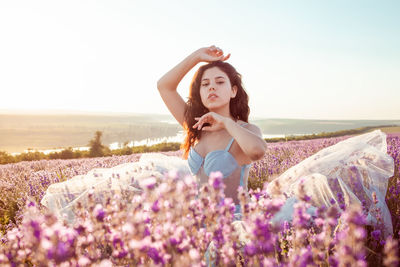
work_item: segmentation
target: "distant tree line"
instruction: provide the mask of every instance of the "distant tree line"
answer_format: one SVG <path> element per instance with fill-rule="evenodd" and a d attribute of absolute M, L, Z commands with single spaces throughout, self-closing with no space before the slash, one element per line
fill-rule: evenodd
<path fill-rule="evenodd" d="M 84 158 L 103 157 L 115 155 L 128 155 L 136 153 L 156 152 L 165 151 L 176 151 L 180 149 L 180 143 L 166 143 L 166 142 L 149 146 L 143 145 L 141 146 L 129 147 L 127 142 L 124 143 L 124 147 L 112 150 L 103 144 L 101 139 L 103 134 L 101 131 L 96 131 L 94 138 L 90 140 L 88 146 L 90 147 L 88 151 L 74 151 L 72 147 L 69 147 L 59 152 L 54 152 L 47 154 L 37 151 L 29 151 L 14 156 L 4 151 L 0 151 L 0 164 L 15 163 L 23 161 L 30 161 L 48 159 L 46 160 L 57 159 L 69 159 Z"/>
<path fill-rule="evenodd" d="M 112 150 L 102 144 L 102 131 L 96 131 L 94 138 L 89 141 L 89 151 L 74 151 L 71 146 L 59 152 L 53 152 L 47 155 L 42 152 L 34 151 L 30 151 L 13 156 L 4 151 L 0 151 L 0 164 L 14 163 L 22 161 L 29 161 L 47 159 L 47 160 L 54 159 L 70 159 L 83 158 L 102 157 L 116 155 L 128 155 L 136 153 L 158 152 L 175 151 L 179 150 L 181 145 L 180 143 L 166 143 L 166 142 L 149 146 L 144 145 L 140 146 L 130 147 L 127 146 L 128 142 L 125 142 L 123 148 Z M 398 125 L 386 125 L 382 126 L 364 127 L 359 128 L 334 132 L 324 132 L 317 134 L 298 136 L 288 136 L 281 138 L 268 138 L 264 140 L 269 143 L 276 142 L 299 140 L 307 140 L 311 139 L 336 137 L 348 135 L 361 134 L 378 128 L 396 126 Z"/>
<path fill-rule="evenodd" d="M 272 142 L 293 141 L 306 140 L 322 138 L 328 138 L 344 136 L 349 135 L 362 134 L 370 131 L 373 130 L 386 127 L 397 127 L 400 125 L 384 125 L 380 126 L 369 126 L 352 129 L 336 131 L 334 132 L 322 132 L 317 134 L 313 134 L 297 136 L 291 135 L 283 137 L 271 138 L 264 139 L 268 142 Z"/>

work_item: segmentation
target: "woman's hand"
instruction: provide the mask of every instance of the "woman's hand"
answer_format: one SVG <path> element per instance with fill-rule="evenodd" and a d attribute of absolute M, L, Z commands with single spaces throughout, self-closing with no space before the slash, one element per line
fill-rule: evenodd
<path fill-rule="evenodd" d="M 199 61 L 210 62 L 219 60 L 223 61 L 227 60 L 230 56 L 230 54 L 224 56 L 223 51 L 219 48 L 213 45 L 209 47 L 204 47 L 199 49 L 194 52 L 195 55 Z"/>
<path fill-rule="evenodd" d="M 214 112 L 209 112 L 200 117 L 196 117 L 195 120 L 197 120 L 197 123 L 193 125 L 193 128 L 197 128 L 198 130 L 211 131 L 217 131 L 222 129 L 226 127 L 225 126 L 226 119 L 230 119 L 229 118 L 222 116 Z M 210 124 L 208 126 L 204 126 L 205 122 L 206 123 Z"/>

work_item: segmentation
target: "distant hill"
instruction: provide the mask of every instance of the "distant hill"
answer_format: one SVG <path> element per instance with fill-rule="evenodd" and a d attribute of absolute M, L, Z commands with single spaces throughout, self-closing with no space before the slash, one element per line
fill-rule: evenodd
<path fill-rule="evenodd" d="M 182 129 L 170 115 L 138 114 L 56 114 L 52 115 L 34 114 L 29 115 L 23 114 L 0 114 L 0 149 L 9 152 L 22 152 L 28 148 L 37 149 L 47 149 L 86 146 L 97 130 L 103 131 L 103 144 L 108 145 L 115 142 L 123 143 L 129 141 L 137 141 L 149 138 L 158 138 L 168 136 L 175 136 Z M 313 120 L 291 119 L 256 119 L 250 121 L 259 126 L 264 134 L 279 135 L 309 134 L 358 128 L 366 126 L 400 125 L 400 120 Z"/>
<path fill-rule="evenodd" d="M 258 119 L 251 122 L 259 126 L 264 134 L 281 134 L 285 135 L 306 134 L 317 134 L 323 132 L 334 132 L 344 130 L 359 128 L 369 126 L 400 126 L 400 120 L 314 120 L 292 119 Z"/>

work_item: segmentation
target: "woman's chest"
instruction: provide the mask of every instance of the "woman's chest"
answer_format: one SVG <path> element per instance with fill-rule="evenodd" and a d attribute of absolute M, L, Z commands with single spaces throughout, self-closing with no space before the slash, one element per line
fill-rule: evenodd
<path fill-rule="evenodd" d="M 245 160 L 243 151 L 230 135 L 219 137 L 211 137 L 209 136 L 201 138 L 198 143 L 194 146 L 194 150 L 202 157 L 206 164 L 210 162 L 226 159 L 233 159 L 239 165 L 243 165 Z"/>

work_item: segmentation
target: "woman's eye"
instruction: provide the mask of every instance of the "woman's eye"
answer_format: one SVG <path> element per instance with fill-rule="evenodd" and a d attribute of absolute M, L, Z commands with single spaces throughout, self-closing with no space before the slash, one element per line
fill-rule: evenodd
<path fill-rule="evenodd" d="M 225 82 L 217 82 L 217 84 L 223 84 Z M 202 84 L 202 86 L 208 86 L 210 84 Z"/>

